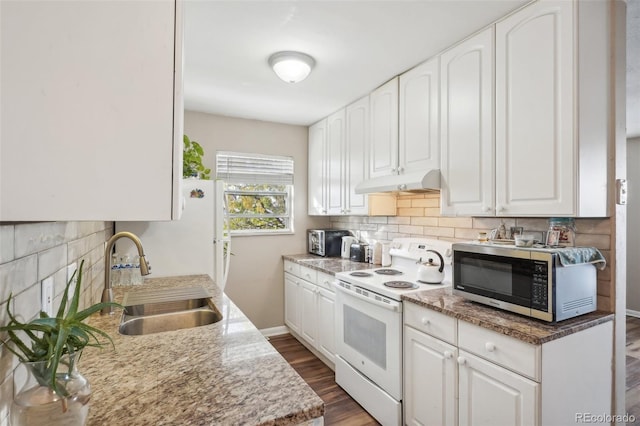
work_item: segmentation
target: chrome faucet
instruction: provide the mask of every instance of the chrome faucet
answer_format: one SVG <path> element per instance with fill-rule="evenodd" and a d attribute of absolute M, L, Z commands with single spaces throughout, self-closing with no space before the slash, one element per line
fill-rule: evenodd
<path fill-rule="evenodd" d="M 113 302 L 113 295 L 110 276 L 111 268 L 111 258 L 110 253 L 116 241 L 121 238 L 126 237 L 133 241 L 137 248 L 140 260 L 140 272 L 142 276 L 148 275 L 150 272 L 150 268 L 145 258 L 141 241 L 136 235 L 130 232 L 119 232 L 115 234 L 107 241 L 105 251 L 105 269 L 104 278 L 105 282 L 101 302 Z M 113 306 L 108 306 L 101 309 L 101 314 L 109 314 L 113 313 Z"/>

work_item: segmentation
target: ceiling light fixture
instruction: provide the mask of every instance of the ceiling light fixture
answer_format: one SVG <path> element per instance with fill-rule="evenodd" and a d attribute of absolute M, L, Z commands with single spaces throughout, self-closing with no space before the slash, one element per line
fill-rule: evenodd
<path fill-rule="evenodd" d="M 269 57 L 268 62 L 278 77 L 284 81 L 290 83 L 296 83 L 305 79 L 310 73 L 316 61 L 310 56 L 301 52 L 289 51 L 282 51 L 273 54 Z"/>

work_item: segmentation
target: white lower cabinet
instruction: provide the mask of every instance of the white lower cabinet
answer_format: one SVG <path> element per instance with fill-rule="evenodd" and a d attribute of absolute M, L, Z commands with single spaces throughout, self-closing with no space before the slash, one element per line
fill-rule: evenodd
<path fill-rule="evenodd" d="M 535 345 L 405 301 L 404 306 L 404 392 L 403 399 L 405 425 L 496 425 L 549 426 L 574 424 L 579 413 L 597 413 L 605 419 L 611 413 L 612 381 L 611 367 L 612 361 L 613 322 L 609 321 L 542 344 Z"/>
<path fill-rule="evenodd" d="M 459 405 L 458 409 L 460 426 L 483 425 L 519 425 L 523 426 L 540 424 L 538 419 L 540 403 L 539 390 L 540 384 L 467 352 L 460 350 L 457 360 L 458 365 Z"/>
<path fill-rule="evenodd" d="M 285 304 L 285 323 L 293 335 L 311 350 L 321 355 L 321 359 L 333 369 L 335 362 L 335 323 L 334 316 L 335 295 L 332 285 L 333 277 L 328 274 L 285 260 L 284 288 Z"/>
<path fill-rule="evenodd" d="M 457 348 L 449 344 L 405 325 L 404 330 L 404 371 L 412 373 L 406 374 L 404 386 L 405 394 L 404 406 L 405 424 L 414 426 L 429 425 L 454 426 L 456 422 L 456 392 Z"/>

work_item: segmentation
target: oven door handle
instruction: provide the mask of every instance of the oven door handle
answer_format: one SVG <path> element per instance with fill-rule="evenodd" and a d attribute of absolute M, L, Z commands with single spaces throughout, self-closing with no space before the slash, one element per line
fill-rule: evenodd
<path fill-rule="evenodd" d="M 402 312 L 402 303 L 398 302 L 392 301 L 392 303 L 388 303 L 374 299 L 370 297 L 357 293 L 351 290 L 345 288 L 336 283 L 335 288 L 340 291 L 347 295 L 364 301 L 395 312 Z"/>

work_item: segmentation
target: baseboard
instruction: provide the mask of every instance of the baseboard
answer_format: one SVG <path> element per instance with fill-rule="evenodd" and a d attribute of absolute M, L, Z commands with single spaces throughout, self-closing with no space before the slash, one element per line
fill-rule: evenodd
<path fill-rule="evenodd" d="M 633 310 L 629 309 L 626 310 L 626 315 L 628 316 L 637 317 L 635 318 L 640 318 L 640 311 Z"/>
<path fill-rule="evenodd" d="M 285 326 L 277 326 L 279 327 L 274 327 L 258 330 L 264 335 L 262 336 L 268 337 L 280 335 L 289 333 L 289 329 Z"/>

